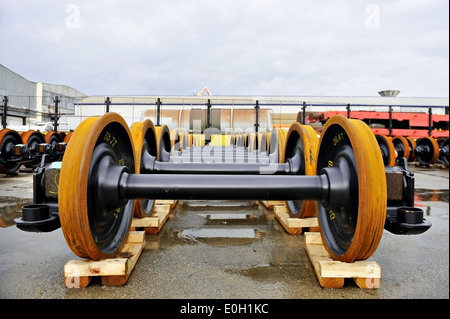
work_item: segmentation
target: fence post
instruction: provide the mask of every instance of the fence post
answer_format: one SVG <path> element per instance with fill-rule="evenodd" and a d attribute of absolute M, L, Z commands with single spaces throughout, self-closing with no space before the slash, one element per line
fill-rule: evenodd
<path fill-rule="evenodd" d="M 3 109 L 2 124 L 3 128 L 6 128 L 7 124 L 7 109 L 8 97 L 6 96 L 4 96 L 3 101 Z"/>
<path fill-rule="evenodd" d="M 54 100 L 55 106 L 54 123 L 54 129 L 55 133 L 57 131 L 58 123 L 58 110 L 59 100 L 58 96 L 55 96 Z"/>

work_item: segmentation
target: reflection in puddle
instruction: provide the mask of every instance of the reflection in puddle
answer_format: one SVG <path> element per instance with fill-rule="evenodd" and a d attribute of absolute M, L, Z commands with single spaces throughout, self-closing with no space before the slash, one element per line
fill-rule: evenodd
<path fill-rule="evenodd" d="M 198 214 L 208 220 L 245 220 L 252 219 L 254 218 L 253 214 L 243 214 L 235 213 L 237 214 L 225 213 L 222 213 L 218 214 Z"/>
<path fill-rule="evenodd" d="M 440 201 L 449 203 L 449 190 L 437 190 L 421 189 L 417 189 L 416 187 L 415 192 L 415 202 L 424 202 L 431 201 L 435 202 Z"/>
<path fill-rule="evenodd" d="M 294 280 L 302 277 L 302 268 L 300 264 L 297 263 L 293 264 L 287 264 L 279 265 L 273 264 L 257 265 L 253 267 L 239 270 L 229 269 L 225 271 L 227 272 L 244 276 L 251 278 L 255 280 L 266 282 L 275 280 L 279 281 L 280 276 L 290 280 Z"/>
<path fill-rule="evenodd" d="M 22 206 L 30 203 L 29 199 L 5 198 L 1 198 L 0 207 L 0 227 L 6 227 L 15 226 L 14 219 L 20 217 L 22 214 Z"/>
<path fill-rule="evenodd" d="M 195 227 L 179 230 L 177 234 L 180 239 L 187 240 L 193 242 L 201 242 L 216 245 L 246 245 L 261 239 L 261 233 L 266 231 L 267 227 L 266 210 L 261 208 L 257 202 L 249 201 L 220 201 L 216 202 L 204 201 L 187 201 L 182 204 L 184 216 L 191 215 L 202 217 L 203 221 Z"/>
<path fill-rule="evenodd" d="M 441 217 L 448 217 L 449 213 L 449 190 L 440 190 L 418 189 L 416 187 L 414 197 L 414 206 L 424 209 L 424 216 Z M 436 222 L 435 224 L 431 227 L 436 227 Z"/>
<path fill-rule="evenodd" d="M 209 228 L 191 229 L 180 230 L 178 233 L 178 238 L 186 240 L 196 242 L 205 242 L 209 244 L 219 245 L 242 244 L 246 244 L 255 240 L 259 240 L 261 236 L 259 229 L 247 228 L 229 228 L 207 227 Z"/>

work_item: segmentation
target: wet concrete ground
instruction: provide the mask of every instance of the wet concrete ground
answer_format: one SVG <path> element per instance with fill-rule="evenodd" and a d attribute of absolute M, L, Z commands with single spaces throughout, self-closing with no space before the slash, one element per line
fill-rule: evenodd
<path fill-rule="evenodd" d="M 63 299 L 242 299 L 449 299 L 449 169 L 417 167 L 410 164 L 410 169 L 416 173 L 416 206 L 424 208 L 426 218 L 434 224 L 426 233 L 419 235 L 398 236 L 385 231 L 378 249 L 370 259 L 380 264 L 382 270 L 381 287 L 374 290 L 361 289 L 349 278 L 342 289 L 327 289 L 320 286 L 304 247 L 304 235 L 289 235 L 273 216 L 273 212 L 266 209 L 260 202 L 233 201 L 205 202 L 201 201 L 179 202 L 158 235 L 146 235 L 146 246 L 126 285 L 117 287 L 102 286 L 100 281 L 93 280 L 87 288 L 69 289 L 64 284 L 64 266 L 69 260 L 78 259 L 67 246 L 61 229 L 48 233 L 32 233 L 19 230 L 12 220 L 20 215 L 20 206 L 32 202 L 32 173 L 21 173 L 13 178 L 0 175 L 0 298 Z"/>

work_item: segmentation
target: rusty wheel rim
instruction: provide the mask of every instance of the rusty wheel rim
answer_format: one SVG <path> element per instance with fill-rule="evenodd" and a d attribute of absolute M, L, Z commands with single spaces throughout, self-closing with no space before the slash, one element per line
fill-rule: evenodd
<path fill-rule="evenodd" d="M 446 138 L 442 143 L 441 147 L 440 148 L 440 155 L 439 157 L 440 159 L 447 168 L 449 167 L 449 138 Z"/>
<path fill-rule="evenodd" d="M 144 156 L 146 153 L 152 156 L 156 157 L 157 153 L 156 139 L 156 135 L 155 128 L 151 120 L 146 120 L 142 122 L 137 122 L 132 125 L 130 129 L 133 141 L 135 153 L 136 174 L 140 174 L 143 167 Z M 134 216 L 140 218 L 148 217 L 152 215 L 155 201 L 152 199 L 148 199 L 142 200 L 135 200 L 135 205 Z"/>
<path fill-rule="evenodd" d="M 26 144 L 29 149 L 30 153 L 32 154 L 38 151 L 39 145 L 39 144 L 44 143 L 46 142 L 44 136 L 40 132 L 32 130 L 26 131 L 28 132 L 23 133 L 22 138 L 24 144 Z M 29 162 L 23 164 L 27 167 L 30 168 L 35 168 L 39 166 L 41 162 L 41 158 L 37 156 L 37 158 Z"/>
<path fill-rule="evenodd" d="M 61 227 L 67 243 L 70 248 L 77 256 L 96 260 L 113 257 L 122 247 L 128 234 L 133 214 L 134 201 L 130 200 L 117 207 L 105 209 L 101 207 L 101 202 L 98 197 L 99 181 L 93 178 L 96 165 L 102 157 L 108 156 L 118 164 L 126 167 L 130 173 L 135 173 L 134 152 L 130 132 L 126 123 L 120 115 L 110 112 L 101 117 L 92 117 L 83 121 L 74 132 L 65 154 L 61 167 L 58 200 L 59 214 L 61 223 Z M 107 175 L 101 177 L 107 180 Z M 106 203 L 108 199 L 103 199 Z"/>
<path fill-rule="evenodd" d="M 349 169 L 349 182 L 353 190 L 348 194 L 350 202 L 346 205 L 345 212 L 338 210 L 333 211 L 325 209 L 323 205 L 318 205 L 319 224 L 321 229 L 321 234 L 325 247 L 332 259 L 347 262 L 367 259 L 374 253 L 378 246 L 383 232 L 387 205 L 387 190 L 385 173 L 383 161 L 379 147 L 374 135 L 368 126 L 360 120 L 350 120 L 341 115 L 336 115 L 329 119 L 325 125 L 320 144 L 317 166 L 317 174 L 320 174 L 321 170 L 329 166 L 348 165 Z"/>
<path fill-rule="evenodd" d="M 22 144 L 22 137 L 16 131 L 6 128 L 1 130 L 0 131 L 0 154 L 4 152 L 4 154 L 9 152 L 11 148 L 18 144 Z M 18 171 L 22 164 L 21 162 L 7 162 L 0 166 L 0 173 L 14 174 Z"/>
<path fill-rule="evenodd" d="M 379 145 L 381 153 L 382 153 L 383 162 L 385 166 L 394 166 L 396 158 L 395 153 L 395 148 L 391 138 L 383 135 L 376 135 L 376 139 Z"/>
<path fill-rule="evenodd" d="M 278 145 L 279 163 L 284 163 L 285 161 L 285 151 L 286 145 L 287 131 L 283 129 L 279 128 L 277 130 Z"/>
<path fill-rule="evenodd" d="M 63 142 L 63 139 L 59 133 L 54 131 L 50 131 L 46 133 L 44 137 L 47 144 L 51 146 L 52 153 L 58 148 L 58 143 Z M 61 160 L 63 156 L 62 155 L 58 155 L 50 154 L 51 161 L 61 161 Z"/>
<path fill-rule="evenodd" d="M 408 161 L 413 161 L 415 158 L 414 150 L 416 146 L 416 140 L 411 137 L 406 137 L 406 139 L 408 143 L 410 152 L 409 155 Z"/>
<path fill-rule="evenodd" d="M 287 133 L 284 159 L 285 161 L 295 155 L 295 152 L 299 152 L 301 156 L 301 163 L 299 173 L 301 175 L 315 175 L 316 167 L 318 144 L 318 139 L 314 130 L 311 126 L 303 125 L 297 122 L 292 125 Z M 299 201 L 287 201 L 288 212 L 291 217 L 302 218 L 311 217 L 315 216 L 317 212 L 316 203 L 315 201 Z"/>
<path fill-rule="evenodd" d="M 70 132 L 66 134 L 63 141 L 66 143 L 69 143 L 71 137 L 73 132 Z"/>
<path fill-rule="evenodd" d="M 166 124 L 161 126 L 155 126 L 157 152 L 156 157 L 157 160 L 163 162 L 168 162 L 171 150 L 171 146 L 170 131 Z"/>
<path fill-rule="evenodd" d="M 439 157 L 439 146 L 437 142 L 433 137 L 428 136 L 426 137 L 420 138 L 416 143 L 415 156 L 419 163 L 423 165 L 427 165 L 436 163 Z M 419 149 L 424 148 L 428 148 L 428 152 L 418 152 Z"/>
<path fill-rule="evenodd" d="M 408 142 L 406 138 L 402 136 L 396 136 L 392 138 L 392 142 L 394 145 L 396 152 L 397 150 L 398 158 L 404 157 L 408 160 L 410 156 L 410 147 Z"/>

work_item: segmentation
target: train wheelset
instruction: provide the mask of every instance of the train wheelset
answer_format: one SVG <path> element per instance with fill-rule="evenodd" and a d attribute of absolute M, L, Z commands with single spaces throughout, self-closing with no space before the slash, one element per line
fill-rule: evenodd
<path fill-rule="evenodd" d="M 317 175 L 284 175 L 268 174 L 247 176 L 236 174 L 199 174 L 194 170 L 188 175 L 170 172 L 170 168 L 163 173 L 136 174 L 136 162 L 140 162 L 141 154 L 135 158 L 135 147 L 126 124 L 117 114 L 110 113 L 100 118 L 84 122 L 74 133 L 61 168 L 59 195 L 59 214 L 64 234 L 69 245 L 76 255 L 96 259 L 111 257 L 119 250 L 126 237 L 133 213 L 133 199 L 202 199 L 307 200 L 319 200 L 324 208 L 320 214 L 320 222 L 327 230 L 322 233 L 332 256 L 336 259 L 349 262 L 359 259 L 366 259 L 376 249 L 383 230 L 386 210 L 386 196 L 384 168 L 377 150 L 377 145 L 360 123 L 337 117 L 328 124 L 321 139 L 326 141 L 326 148 L 318 160 Z M 174 171 L 181 164 L 173 163 Z M 366 231 L 366 224 L 370 224 L 371 231 Z M 361 141 L 361 135 L 366 135 L 367 140 Z M 359 155 L 354 153 L 354 149 L 360 150 Z M 80 152 L 78 145 L 85 145 Z M 352 143 L 357 143 L 357 147 L 352 147 Z M 369 166 L 368 158 L 373 159 Z"/>
<path fill-rule="evenodd" d="M 130 130 L 122 117 L 115 113 L 108 113 L 103 116 L 89 118 L 82 122 L 73 133 L 60 167 L 57 204 L 52 204 L 59 217 L 64 236 L 70 249 L 78 256 L 95 260 L 112 257 L 120 250 L 127 237 L 133 216 L 144 217 L 150 213 L 153 199 L 202 200 L 281 200 L 291 202 L 291 214 L 301 216 L 317 213 L 324 245 L 332 259 L 347 262 L 367 259 L 373 254 L 379 245 L 389 210 L 397 211 L 404 202 L 389 204 L 385 168 L 377 140 L 368 126 L 359 120 L 350 120 L 340 115 L 333 116 L 325 125 L 320 139 L 307 127 L 294 122 L 286 137 L 286 144 L 278 147 L 285 152 L 283 162 L 245 163 L 194 163 L 172 162 L 167 157 L 167 150 L 162 145 L 161 127 L 156 127 L 149 121 L 134 124 Z M 399 219 L 393 222 L 400 227 L 418 229 L 417 233 L 423 232 L 431 226 L 420 217 L 412 223 Z M 42 171 L 39 178 L 46 178 Z M 43 195 L 40 202 L 47 201 Z M 400 194 L 408 193 L 401 189 Z"/>
<path fill-rule="evenodd" d="M 408 137 L 399 136 L 389 137 L 382 135 L 376 135 L 385 165 L 390 166 L 394 166 L 399 160 L 404 158 L 409 162 L 416 161 L 421 165 L 428 166 L 439 162 L 448 168 L 449 166 L 449 138 L 436 139 L 432 137 L 428 136 L 415 139 Z"/>
<path fill-rule="evenodd" d="M 24 132 L 19 132 L 4 127 L 0 132 L 0 173 L 11 175 L 16 174 L 22 165 L 28 168 L 36 169 L 41 163 L 44 156 L 47 163 L 61 160 L 64 154 L 65 149 L 71 135 L 65 133 L 52 131 L 48 132 L 44 135 L 39 131 L 31 130 Z"/>

